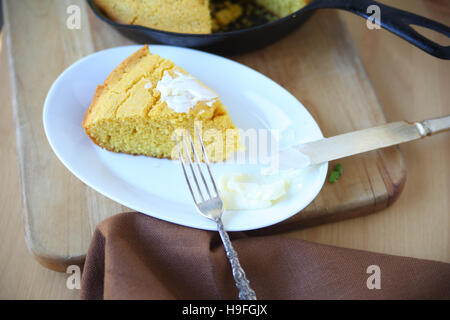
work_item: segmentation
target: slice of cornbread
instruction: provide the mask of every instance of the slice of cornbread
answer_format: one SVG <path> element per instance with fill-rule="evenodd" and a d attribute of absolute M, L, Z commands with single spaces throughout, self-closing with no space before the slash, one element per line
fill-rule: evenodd
<path fill-rule="evenodd" d="M 211 33 L 211 20 L 209 8 L 209 0 L 94 0 L 97 6 L 113 20 L 123 24 L 139 25 L 160 30 L 183 33 L 202 34 L 206 34 Z"/>
<path fill-rule="evenodd" d="M 148 46 L 144 46 L 125 60 L 108 76 L 103 85 L 98 86 L 91 104 L 84 118 L 83 126 L 88 136 L 99 146 L 111 151 L 162 158 L 176 158 L 177 154 L 173 137 L 177 129 L 187 129 L 194 134 L 194 125 L 201 134 L 210 161 L 221 161 L 240 148 L 240 138 L 239 131 L 233 124 L 224 106 L 217 97 L 210 101 L 199 101 L 186 112 L 178 112 L 168 106 L 161 96 L 158 85 L 164 76 L 168 74 L 174 77 L 180 74 L 189 75 L 186 71 L 176 65 L 171 61 L 149 52 Z"/>

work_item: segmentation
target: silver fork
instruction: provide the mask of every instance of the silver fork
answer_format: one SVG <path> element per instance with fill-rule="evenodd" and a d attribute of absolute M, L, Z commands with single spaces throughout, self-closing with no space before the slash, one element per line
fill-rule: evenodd
<path fill-rule="evenodd" d="M 210 167 L 204 144 L 198 131 L 196 130 L 197 135 L 200 142 L 202 152 L 208 175 L 213 187 L 215 195 L 209 187 L 200 163 L 198 155 L 190 134 L 187 129 L 186 132 L 202 182 L 208 196 L 204 195 L 201 189 L 198 176 L 194 169 L 194 164 L 192 160 L 186 140 L 184 130 L 181 136 L 182 143 L 188 163 L 183 155 L 179 145 L 179 141 L 174 137 L 179 157 L 181 162 L 184 175 L 197 210 L 200 214 L 216 222 L 218 231 L 222 240 L 227 256 L 231 265 L 233 276 L 237 287 L 239 291 L 239 300 L 256 300 L 256 294 L 250 287 L 244 271 L 240 264 L 237 253 L 234 249 L 229 238 L 228 234 L 225 230 L 221 218 L 224 211 L 223 203 L 221 199 L 213 176 Z M 192 180 L 187 173 L 187 165 L 189 166 L 192 174 Z M 195 184 L 198 192 L 196 198 L 192 185 Z M 199 195 L 202 201 L 196 200 Z"/>

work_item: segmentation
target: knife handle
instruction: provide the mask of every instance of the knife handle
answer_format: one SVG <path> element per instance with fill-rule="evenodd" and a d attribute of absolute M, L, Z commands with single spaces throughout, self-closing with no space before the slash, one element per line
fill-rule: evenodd
<path fill-rule="evenodd" d="M 415 124 L 419 132 L 422 136 L 423 137 L 433 135 L 442 132 L 450 130 L 450 116 L 443 116 L 445 117 L 441 117 L 430 119 L 425 120 L 420 122 L 416 122 Z"/>

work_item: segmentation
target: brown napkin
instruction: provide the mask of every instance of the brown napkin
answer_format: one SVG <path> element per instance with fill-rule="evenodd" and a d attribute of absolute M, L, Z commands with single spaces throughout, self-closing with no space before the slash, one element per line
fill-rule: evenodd
<path fill-rule="evenodd" d="M 109 218 L 97 226 L 88 252 L 82 278 L 81 299 L 236 299 L 238 295 L 227 258 L 218 233 L 184 227 L 137 213 L 124 213 Z M 367 252 L 312 243 L 306 241 L 279 236 L 249 237 L 239 232 L 233 232 L 230 236 L 249 280 L 259 299 L 450 299 L 450 264 Z M 366 272 L 370 265 L 379 266 L 381 289 L 367 289 L 367 279 L 375 274 Z"/>

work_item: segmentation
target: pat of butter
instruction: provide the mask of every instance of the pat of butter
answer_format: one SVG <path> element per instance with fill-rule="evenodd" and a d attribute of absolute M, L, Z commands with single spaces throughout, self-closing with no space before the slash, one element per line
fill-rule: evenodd
<path fill-rule="evenodd" d="M 288 190 L 290 182 L 289 179 L 280 175 L 273 174 L 269 175 L 253 175 L 241 173 L 233 173 L 222 176 L 221 183 L 221 195 L 226 210 L 247 210 L 268 208 L 273 205 L 274 202 L 285 196 Z"/>
<path fill-rule="evenodd" d="M 276 156 L 272 158 L 271 164 L 276 164 L 273 166 L 261 168 L 259 175 L 242 173 L 230 173 L 223 176 L 220 181 L 221 191 L 221 196 L 226 210 L 243 210 L 262 209 L 270 207 L 283 198 L 288 192 L 291 185 L 298 184 L 297 178 L 301 177 L 305 169 L 310 165 L 310 161 L 309 157 L 292 147 L 288 147 L 280 151 Z"/>
<path fill-rule="evenodd" d="M 175 71 L 175 77 L 172 77 L 166 70 L 161 80 L 157 83 L 156 88 L 160 93 L 162 101 L 166 102 L 167 106 L 178 113 L 187 113 L 190 109 L 195 107 L 200 102 L 204 102 L 207 106 L 211 107 L 218 97 L 212 90 L 205 86 L 197 79 L 190 75 Z"/>

